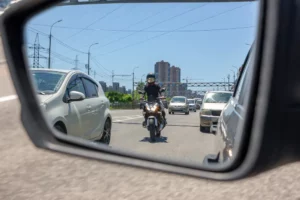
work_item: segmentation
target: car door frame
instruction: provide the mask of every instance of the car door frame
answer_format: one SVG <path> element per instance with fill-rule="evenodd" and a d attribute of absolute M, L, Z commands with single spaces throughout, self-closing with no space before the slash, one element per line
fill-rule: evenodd
<path fill-rule="evenodd" d="M 85 103 L 86 103 L 85 99 L 84 99 L 80 101 L 74 101 L 69 102 L 68 99 L 67 95 L 69 95 L 67 90 L 70 84 L 71 83 L 77 79 L 80 79 L 81 83 L 82 81 L 83 87 L 84 87 L 84 84 L 82 80 L 81 81 L 81 74 L 79 73 L 75 73 L 71 75 L 71 77 L 68 81 L 65 88 L 64 87 L 64 92 L 63 101 L 68 107 L 68 113 L 69 113 L 72 106 L 72 104 L 82 104 L 84 105 L 81 105 L 85 107 Z M 85 116 L 87 114 L 85 110 L 84 112 L 84 117 L 82 121 L 83 126 L 81 127 L 77 127 L 77 129 L 81 131 L 81 133 L 71 134 L 78 137 L 87 139 L 86 138 L 85 136 L 86 134 L 84 131 L 84 127 L 86 123 L 86 120 L 85 120 L 87 116 Z M 84 88 L 84 89 L 85 91 L 84 95 L 86 96 L 86 89 Z M 73 107 L 78 107 L 75 105 L 73 105 Z M 68 124 L 67 127 L 69 126 Z"/>
<path fill-rule="evenodd" d="M 98 139 L 100 138 L 103 132 L 104 122 L 103 122 L 105 119 L 105 111 L 103 108 L 104 101 L 101 101 L 99 92 L 98 87 L 99 87 L 97 83 L 89 77 L 85 75 L 82 75 L 81 78 L 82 80 L 86 91 L 88 90 L 87 87 L 88 87 L 85 82 L 84 79 L 91 82 L 96 88 L 97 97 L 88 97 L 87 95 L 86 99 L 88 103 L 88 105 L 92 104 L 91 107 L 90 118 L 92 121 L 91 126 L 97 128 L 93 129 L 92 129 L 91 133 L 90 131 L 86 133 L 87 135 L 85 136 L 91 140 Z M 100 121 L 98 121 L 99 119 L 100 117 Z M 99 125 L 99 126 L 97 125 L 98 123 Z"/>

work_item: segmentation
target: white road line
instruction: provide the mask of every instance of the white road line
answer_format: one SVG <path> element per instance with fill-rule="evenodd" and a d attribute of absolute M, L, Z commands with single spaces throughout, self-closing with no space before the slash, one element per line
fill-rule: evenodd
<path fill-rule="evenodd" d="M 8 96 L 0 97 L 0 103 L 13 100 L 18 98 L 17 95 L 12 95 Z"/>

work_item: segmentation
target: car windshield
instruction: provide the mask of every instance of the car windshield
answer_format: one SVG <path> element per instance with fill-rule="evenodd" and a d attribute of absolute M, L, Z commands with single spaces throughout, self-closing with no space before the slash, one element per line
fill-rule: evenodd
<path fill-rule="evenodd" d="M 203 101 L 199 100 L 196 100 L 198 101 L 195 103 L 199 104 Z"/>
<path fill-rule="evenodd" d="M 188 103 L 191 104 L 195 104 L 195 100 L 188 100 Z"/>
<path fill-rule="evenodd" d="M 227 103 L 232 95 L 232 93 L 208 93 L 205 98 L 204 103 Z"/>
<path fill-rule="evenodd" d="M 171 103 L 185 103 L 186 99 L 185 101 L 185 98 L 175 97 L 177 98 L 172 98 Z"/>
<path fill-rule="evenodd" d="M 51 94 L 57 92 L 60 87 L 62 83 L 65 78 L 66 74 L 61 72 L 57 72 L 41 71 L 34 71 L 33 69 L 32 73 L 36 89 L 39 94 Z"/>

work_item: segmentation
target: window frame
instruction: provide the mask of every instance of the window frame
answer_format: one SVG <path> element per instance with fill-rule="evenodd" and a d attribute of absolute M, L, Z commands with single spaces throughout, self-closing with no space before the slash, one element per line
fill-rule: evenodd
<path fill-rule="evenodd" d="M 81 77 L 81 79 L 83 83 L 86 93 L 86 99 L 97 98 L 99 98 L 100 94 L 99 96 L 99 92 L 98 85 L 93 81 L 89 78 L 85 77 Z M 87 81 L 91 82 L 94 86 L 95 87 L 97 96 L 89 96 L 87 95 L 88 89 L 88 87 L 84 80 L 85 79 Z"/>

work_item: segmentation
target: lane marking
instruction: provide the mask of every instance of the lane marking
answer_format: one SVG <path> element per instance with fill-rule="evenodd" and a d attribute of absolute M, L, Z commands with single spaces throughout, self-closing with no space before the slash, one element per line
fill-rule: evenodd
<path fill-rule="evenodd" d="M 12 95 L 8 96 L 0 97 L 0 103 L 8 101 L 14 100 L 18 98 L 17 95 Z"/>

